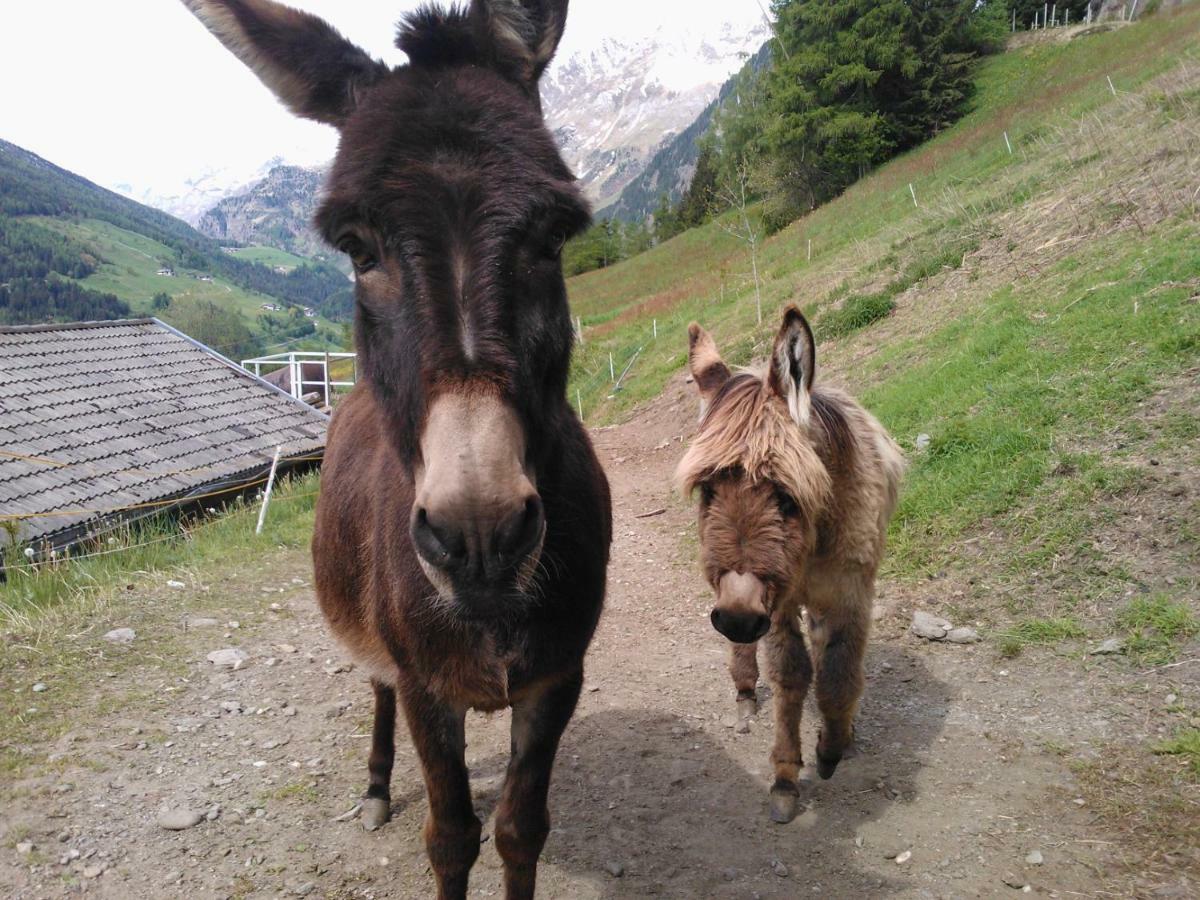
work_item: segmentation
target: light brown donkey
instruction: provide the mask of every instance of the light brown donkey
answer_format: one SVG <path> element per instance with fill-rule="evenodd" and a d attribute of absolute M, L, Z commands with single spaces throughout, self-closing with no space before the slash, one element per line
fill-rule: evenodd
<path fill-rule="evenodd" d="M 843 391 L 814 387 L 815 347 L 811 329 L 801 313 L 794 307 L 787 308 L 766 372 L 732 374 L 707 332 L 694 322 L 689 328 L 689 362 L 704 408 L 698 434 L 677 468 L 678 487 L 687 495 L 700 490 L 699 527 L 703 573 L 717 595 L 710 621 L 730 642 L 730 669 L 738 694 L 739 714 L 756 712 L 757 642 L 764 639 L 768 673 L 774 688 L 776 726 L 772 760 L 775 778 L 771 791 L 771 819 L 784 824 L 796 816 L 800 794 L 800 720 L 805 697 L 815 670 L 817 702 L 824 721 L 816 751 L 819 776 L 829 778 L 853 741 L 853 718 L 864 686 L 863 659 L 870 626 L 875 577 L 905 464 L 900 450 L 879 422 Z M 813 651 L 811 660 L 798 620 L 803 606 Z"/>

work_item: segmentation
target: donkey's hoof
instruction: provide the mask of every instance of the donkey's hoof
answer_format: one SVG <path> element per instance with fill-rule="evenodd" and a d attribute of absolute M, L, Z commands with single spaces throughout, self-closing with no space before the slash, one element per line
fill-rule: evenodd
<path fill-rule="evenodd" d="M 362 808 L 361 817 L 363 828 L 368 831 L 375 831 L 390 820 L 390 802 L 384 798 L 370 797 L 362 800 Z"/>
<path fill-rule="evenodd" d="M 817 765 L 817 772 L 821 779 L 827 780 L 831 778 L 843 757 L 839 755 L 835 757 L 822 757 L 818 752 Z"/>
<path fill-rule="evenodd" d="M 857 755 L 853 733 L 840 748 L 830 749 L 825 739 L 826 732 L 822 730 L 819 736 L 817 748 L 817 773 L 823 779 L 830 779 L 841 761 L 850 759 Z"/>
<path fill-rule="evenodd" d="M 791 782 L 783 779 L 777 779 L 770 791 L 770 819 L 777 824 L 786 824 L 794 820 L 800 809 L 802 796 L 802 792 L 806 793 L 811 784 Z"/>
<path fill-rule="evenodd" d="M 772 822 L 779 824 L 787 824 L 794 820 L 798 812 L 799 806 L 799 798 L 791 793 L 782 793 L 772 790 L 770 797 L 770 817 Z"/>
<path fill-rule="evenodd" d="M 758 710 L 757 700 L 752 697 L 747 698 L 741 698 L 737 700 L 737 711 L 739 719 L 746 719 L 755 716 Z"/>

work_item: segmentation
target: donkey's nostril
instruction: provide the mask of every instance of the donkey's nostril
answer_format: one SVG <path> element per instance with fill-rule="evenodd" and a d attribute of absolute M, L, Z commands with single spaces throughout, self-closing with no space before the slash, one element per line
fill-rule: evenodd
<path fill-rule="evenodd" d="M 536 494 L 529 497 L 519 509 L 502 522 L 497 530 L 495 544 L 498 561 L 502 566 L 518 563 L 532 552 L 541 538 L 544 524 L 544 510 L 540 499 Z"/>
<path fill-rule="evenodd" d="M 768 616 L 750 613 L 732 612 L 720 609 L 713 609 L 710 615 L 710 619 L 715 629 L 731 641 L 738 643 L 754 643 L 766 634 L 770 626 L 770 620 Z"/>
<path fill-rule="evenodd" d="M 466 560 L 466 550 L 465 539 L 461 531 L 451 527 L 439 526 L 431 520 L 425 507 L 418 507 L 415 511 L 411 530 L 414 543 L 420 555 L 430 564 L 440 569 L 452 569 L 460 567 Z"/>

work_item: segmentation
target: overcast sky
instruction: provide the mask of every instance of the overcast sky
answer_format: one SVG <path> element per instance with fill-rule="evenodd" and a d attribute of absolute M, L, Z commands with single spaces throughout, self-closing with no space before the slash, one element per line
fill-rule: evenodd
<path fill-rule="evenodd" d="M 319 163 L 331 158 L 336 143 L 333 129 L 293 119 L 232 55 L 224 51 L 178 0 L 40 0 L 36 2 L 0 1 L 0 136 L 105 186 L 129 185 L 162 189 L 210 169 L 251 169 L 279 154 L 299 163 Z M 760 14 L 760 0 L 573 0 L 562 55 L 593 46 L 606 37 L 631 38 L 683 23 L 693 27 L 705 21 L 750 21 Z M 322 15 L 353 41 L 391 64 L 403 62 L 403 55 L 392 47 L 394 24 L 402 12 L 420 5 L 416 0 L 295 0 L 290 4 Z"/>

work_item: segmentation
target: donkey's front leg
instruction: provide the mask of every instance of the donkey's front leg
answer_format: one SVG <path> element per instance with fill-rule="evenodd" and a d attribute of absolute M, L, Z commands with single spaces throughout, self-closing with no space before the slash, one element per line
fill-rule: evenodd
<path fill-rule="evenodd" d="M 800 732 L 801 718 L 806 695 L 812 676 L 812 666 L 796 614 L 778 616 L 766 637 L 768 672 L 774 685 L 775 737 L 771 758 L 774 768 L 775 780 L 770 792 L 772 821 L 782 824 L 789 822 L 797 815 L 800 795 L 799 777 L 802 761 Z"/>
<path fill-rule="evenodd" d="M 430 809 L 423 829 L 428 855 L 436 880 L 439 900 L 459 900 L 466 897 L 470 869 L 479 855 L 481 824 L 473 809 L 465 757 L 465 711 L 454 709 L 419 688 L 406 686 L 402 691 L 403 706 L 413 742 L 422 765 Z"/>
<path fill-rule="evenodd" d="M 497 809 L 495 832 L 497 849 L 504 863 L 505 891 L 507 900 L 529 900 L 534 897 L 537 862 L 550 829 L 547 799 L 553 766 L 560 738 L 574 711 L 582 686 L 582 672 L 576 672 L 514 702 L 511 737 L 512 753 L 500 802 Z"/>
<path fill-rule="evenodd" d="M 368 763 L 369 775 L 369 785 L 363 802 L 362 817 L 363 827 L 369 831 L 376 830 L 390 819 L 390 785 L 394 759 L 394 739 L 396 708 L 396 698 L 394 688 L 372 678 L 375 700 L 375 711 L 371 750 Z"/>
<path fill-rule="evenodd" d="M 817 748 L 817 770 L 822 779 L 830 778 L 841 760 L 852 751 L 854 735 L 854 720 L 865 683 L 864 660 L 870 625 L 869 592 L 867 606 L 858 597 L 841 609 L 820 615 L 807 614 L 816 662 L 816 697 L 823 721 Z"/>
<path fill-rule="evenodd" d="M 758 709 L 756 688 L 759 671 L 757 661 L 757 642 L 746 644 L 729 641 L 730 650 L 728 668 L 737 692 L 737 711 L 740 719 L 746 719 L 755 715 Z"/>

